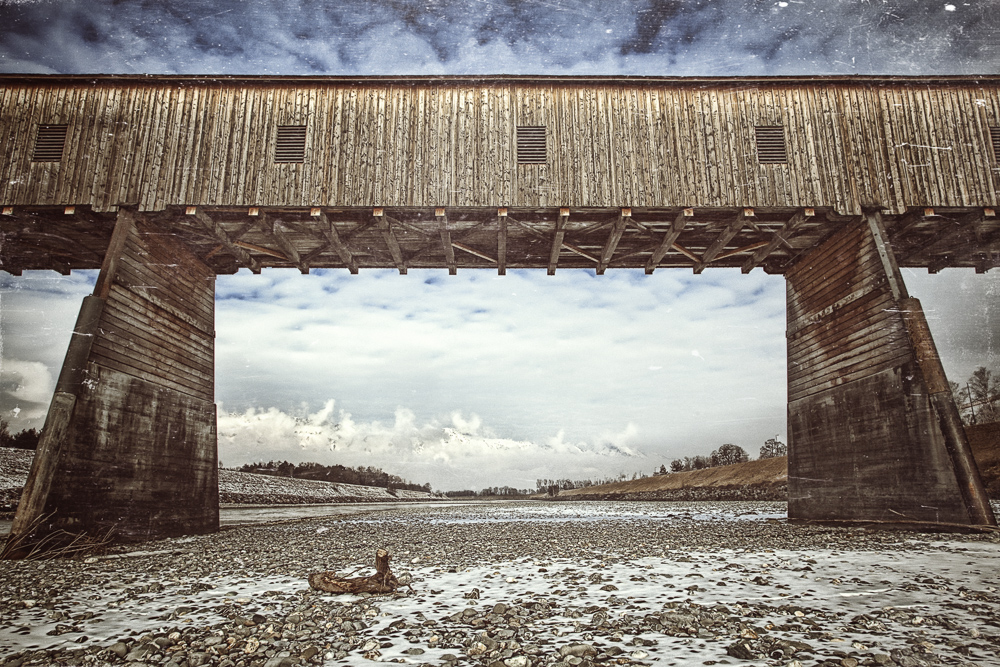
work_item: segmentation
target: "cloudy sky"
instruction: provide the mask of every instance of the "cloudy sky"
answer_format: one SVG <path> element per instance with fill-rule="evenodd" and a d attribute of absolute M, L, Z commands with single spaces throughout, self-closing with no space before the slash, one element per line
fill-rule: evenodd
<path fill-rule="evenodd" d="M 226 465 L 269 459 L 372 465 L 442 490 L 502 485 L 533 487 L 537 477 L 594 478 L 654 469 L 676 457 L 706 453 L 729 441 L 755 454 L 766 438 L 785 435 L 784 279 L 713 268 L 704 273 L 611 271 L 601 277 L 582 271 L 492 273 L 431 271 L 383 272 L 316 271 L 309 276 L 283 271 L 220 277 L 217 284 L 217 401 L 220 406 L 220 457 Z M 543 2 L 436 0 L 383 2 L 0 0 L 0 71 L 15 73 L 212 73 L 322 75 L 505 73 L 639 75 L 945 74 L 1000 73 L 1000 15 L 994 2 L 870 0 Z M 17 429 L 41 425 L 80 301 L 93 285 L 92 271 L 63 276 L 40 271 L 17 279 L 0 272 L 0 411 Z M 937 276 L 907 271 L 909 290 L 923 300 L 950 378 L 963 381 L 979 364 L 998 368 L 1000 276 L 947 269 Z"/>

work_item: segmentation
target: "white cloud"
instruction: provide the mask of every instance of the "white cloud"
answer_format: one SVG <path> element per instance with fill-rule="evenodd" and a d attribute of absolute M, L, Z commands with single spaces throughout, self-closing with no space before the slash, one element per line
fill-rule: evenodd
<path fill-rule="evenodd" d="M 45 364 L 35 361 L 24 361 L 13 359 L 4 359 L 0 364 L 5 375 L 16 382 L 14 388 L 5 390 L 9 395 L 22 402 L 35 403 L 47 403 L 51 398 L 54 387 L 53 375 Z"/>
<path fill-rule="evenodd" d="M 681 271 L 610 273 L 600 278 L 579 270 L 548 275 L 518 271 L 502 278 L 487 272 L 465 271 L 450 277 L 439 271 L 414 271 L 405 277 L 386 272 L 363 272 L 359 277 L 333 271 L 309 276 L 277 271 L 218 279 L 218 397 L 236 410 L 271 404 L 285 411 L 321 396 L 333 396 L 343 408 L 365 421 L 383 420 L 399 405 L 407 405 L 423 422 L 451 410 L 477 414 L 503 437 L 539 442 L 564 428 L 567 441 L 594 441 L 603 431 L 618 431 L 629 422 L 639 427 L 638 446 L 665 455 L 694 446 L 714 446 L 733 439 L 731 423 L 743 422 L 742 433 L 752 442 L 784 423 L 784 289 L 782 279 L 755 272 L 747 277 L 720 269 L 700 277 Z M 749 395 L 759 398 L 753 410 L 737 399 Z M 698 349 L 703 358 L 691 357 L 691 349 Z"/>
<path fill-rule="evenodd" d="M 478 415 L 465 416 L 455 410 L 446 421 L 432 420 L 420 423 L 412 410 L 397 407 L 392 423 L 356 421 L 348 412 L 335 409 L 333 400 L 328 400 L 318 412 L 303 411 L 294 415 L 274 408 L 262 409 L 251 408 L 241 413 L 219 412 L 219 458 L 225 463 L 279 460 L 304 461 L 352 466 L 374 466 L 422 484 L 428 482 L 438 490 L 476 489 L 502 485 L 534 489 L 536 479 L 546 477 L 592 478 L 635 468 L 637 463 L 629 460 L 643 455 L 627 445 L 637 432 L 631 423 L 620 433 L 606 433 L 596 442 L 566 442 L 562 431 L 540 443 L 491 436 Z"/>

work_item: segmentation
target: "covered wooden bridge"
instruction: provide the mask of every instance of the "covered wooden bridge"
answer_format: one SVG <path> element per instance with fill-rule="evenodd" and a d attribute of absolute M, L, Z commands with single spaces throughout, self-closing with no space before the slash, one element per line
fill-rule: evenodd
<path fill-rule="evenodd" d="M 149 76 L 0 76 L 0 268 L 8 271 L 101 269 L 93 295 L 84 300 L 12 533 L 115 530 L 123 541 L 217 530 L 218 510 L 214 360 L 214 276 L 242 269 L 391 268 L 489 269 L 591 270 L 736 267 L 786 275 L 788 290 L 789 515 L 791 519 L 953 525 L 996 525 L 918 301 L 909 297 L 899 267 L 990 269 L 1000 265 L 1000 77 L 743 79 L 523 77 L 289 78 Z"/>

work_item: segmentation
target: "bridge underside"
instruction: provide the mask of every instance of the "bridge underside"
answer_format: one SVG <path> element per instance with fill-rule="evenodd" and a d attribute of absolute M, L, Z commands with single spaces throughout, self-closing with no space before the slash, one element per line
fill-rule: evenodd
<path fill-rule="evenodd" d="M 907 295 L 898 267 L 970 267 L 982 273 L 1000 264 L 1000 223 L 990 208 L 914 209 L 898 216 L 840 216 L 830 209 L 588 209 L 408 208 L 288 209 L 181 207 L 155 212 L 98 213 L 82 207 L 6 207 L 0 217 L 2 269 L 10 272 L 102 268 L 93 296 L 85 300 L 11 534 L 22 538 L 54 531 L 114 532 L 124 541 L 218 529 L 214 373 L 214 276 L 248 268 L 344 269 L 385 268 L 491 269 L 592 268 L 599 274 L 610 268 L 684 268 L 736 267 L 786 275 L 788 287 L 789 517 L 804 520 L 995 525 L 918 302 Z"/>
<path fill-rule="evenodd" d="M 485 269 L 531 269 L 584 268 L 602 273 L 606 268 L 678 268 L 737 267 L 747 272 L 757 267 L 780 275 L 837 230 L 862 218 L 839 215 L 830 208 L 320 208 L 276 209 L 191 206 L 137 214 L 147 225 L 187 248 L 216 274 L 232 274 L 239 269 L 294 268 L 304 272 L 317 268 L 392 268 L 404 273 L 410 268 Z M 72 270 L 100 268 L 118 214 L 97 212 L 83 206 L 7 207 L 0 217 L 0 268 L 14 274 L 30 269 Z M 883 220 L 899 266 L 926 268 L 933 273 L 947 267 L 969 267 L 981 273 L 1000 265 L 1000 220 L 991 208 L 916 208 Z"/>

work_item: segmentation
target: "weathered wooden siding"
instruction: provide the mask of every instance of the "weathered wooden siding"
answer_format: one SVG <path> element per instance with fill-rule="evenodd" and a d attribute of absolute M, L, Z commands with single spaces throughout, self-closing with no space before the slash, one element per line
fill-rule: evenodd
<path fill-rule="evenodd" d="M 910 206 L 997 206 L 1000 175 L 989 141 L 989 126 L 1000 126 L 1000 83 L 923 83 L 892 80 L 783 83 L 779 80 L 702 83 L 613 80 L 579 82 L 569 79 L 510 81 L 505 79 L 356 81 L 152 78 L 148 81 L 104 79 L 51 83 L 41 77 L 0 79 L 0 204 L 78 204 L 106 211 L 125 204 L 158 211 L 169 205 L 244 206 L 443 206 L 832 207 L 843 213 L 858 213 L 862 206 L 881 206 L 898 213 Z M 541 124 L 547 128 L 548 162 L 543 165 L 516 165 L 515 127 Z M 30 153 L 38 123 L 68 125 L 67 146 L 60 162 L 31 162 Z M 274 164 L 273 143 L 279 124 L 308 126 L 305 162 Z M 782 125 L 788 151 L 788 164 L 758 164 L 754 134 L 756 125 Z"/>
<path fill-rule="evenodd" d="M 61 454 L 45 512 L 56 517 L 55 526 L 73 533 L 84 530 L 97 536 L 113 529 L 116 541 L 128 542 L 218 531 L 218 472 L 215 404 L 199 400 L 129 375 L 91 363 L 90 384 L 78 398 L 67 434 L 68 446 Z"/>
<path fill-rule="evenodd" d="M 855 520 L 969 523 L 969 518 L 937 418 L 912 351 L 899 308 L 892 294 L 868 226 L 849 225 L 806 255 L 786 274 L 788 334 L 789 518 L 809 520 Z"/>
<path fill-rule="evenodd" d="M 75 391 L 76 401 L 57 455 L 58 459 L 44 512 L 53 528 L 98 534 L 114 529 L 116 541 L 136 541 L 174 535 L 210 532 L 218 529 L 217 427 L 214 400 L 214 274 L 173 239 L 142 225 L 130 230 L 99 319 L 87 362 L 86 378 Z"/>
<path fill-rule="evenodd" d="M 209 402 L 214 400 L 214 273 L 179 245 L 162 242 L 156 235 L 134 228 L 129 236 L 102 314 L 99 336 L 94 341 L 91 360 L 102 366 L 120 371 L 160 386 Z"/>
<path fill-rule="evenodd" d="M 809 254 L 809 261 L 799 261 L 786 275 L 787 296 L 788 398 L 792 402 L 840 385 L 898 366 L 910 358 L 907 334 L 901 319 L 894 311 L 894 302 L 881 263 L 866 227 L 850 224 Z"/>

